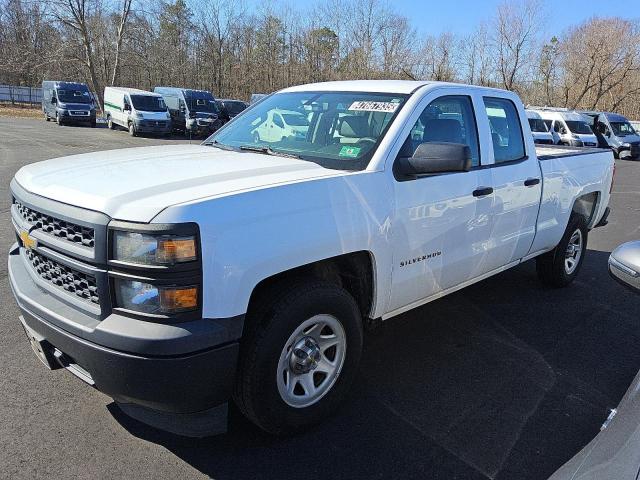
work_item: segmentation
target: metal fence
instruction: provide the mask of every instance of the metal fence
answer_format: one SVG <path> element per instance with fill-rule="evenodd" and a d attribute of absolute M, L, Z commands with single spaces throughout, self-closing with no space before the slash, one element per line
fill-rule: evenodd
<path fill-rule="evenodd" d="M 12 86 L 8 85 L 0 85 L 0 102 L 7 102 L 13 104 L 18 104 L 33 105 L 40 104 L 42 99 L 42 89 L 38 87 Z"/>

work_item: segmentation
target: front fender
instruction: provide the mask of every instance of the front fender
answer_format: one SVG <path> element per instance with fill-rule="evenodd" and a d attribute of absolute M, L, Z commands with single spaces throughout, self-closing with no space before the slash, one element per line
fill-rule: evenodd
<path fill-rule="evenodd" d="M 369 251 L 374 257 L 374 281 L 376 286 L 375 311 L 383 307 L 387 300 L 384 293 L 389 291 L 391 268 L 391 192 L 383 172 L 357 172 L 335 177 L 324 178 L 248 191 L 171 207 L 155 218 L 154 222 L 176 222 L 191 221 L 199 224 L 202 243 L 203 263 L 203 316 L 211 318 L 229 317 L 246 313 L 253 288 L 264 279 L 300 266 L 344 254 L 359 251 Z"/>

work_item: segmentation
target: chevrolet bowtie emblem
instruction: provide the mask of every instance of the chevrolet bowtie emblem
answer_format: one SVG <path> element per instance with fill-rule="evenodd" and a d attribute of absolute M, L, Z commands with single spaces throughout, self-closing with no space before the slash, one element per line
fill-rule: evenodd
<path fill-rule="evenodd" d="M 20 231 L 19 236 L 21 240 L 23 245 L 26 249 L 31 250 L 36 248 L 38 243 L 37 239 L 36 239 L 29 235 L 29 231 L 24 230 Z"/>

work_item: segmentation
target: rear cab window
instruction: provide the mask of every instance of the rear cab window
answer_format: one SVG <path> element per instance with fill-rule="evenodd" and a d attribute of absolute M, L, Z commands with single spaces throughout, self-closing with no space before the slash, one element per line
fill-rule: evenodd
<path fill-rule="evenodd" d="M 512 101 L 504 98 L 490 97 L 483 97 L 486 113 L 488 117 L 491 134 L 494 153 L 494 161 L 496 164 L 520 160 L 525 157 L 525 150 L 523 133 L 519 115 L 516 107 Z"/>

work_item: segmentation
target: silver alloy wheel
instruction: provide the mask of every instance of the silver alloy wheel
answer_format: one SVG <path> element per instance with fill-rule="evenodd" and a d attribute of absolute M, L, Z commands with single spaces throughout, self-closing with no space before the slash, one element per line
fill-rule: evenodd
<path fill-rule="evenodd" d="M 296 328 L 284 345 L 279 359 L 277 373 L 277 385 L 279 393 L 284 402 L 295 408 L 303 408 L 314 404 L 327 394 L 335 383 L 343 366 L 346 352 L 346 336 L 343 326 L 334 316 L 326 314 L 320 314 L 306 320 Z"/>
<path fill-rule="evenodd" d="M 576 229 L 572 235 L 569 241 L 565 255 L 565 271 L 569 276 L 574 272 L 579 264 L 582 253 L 583 239 L 582 232 L 580 229 Z"/>

